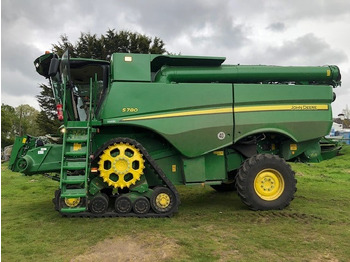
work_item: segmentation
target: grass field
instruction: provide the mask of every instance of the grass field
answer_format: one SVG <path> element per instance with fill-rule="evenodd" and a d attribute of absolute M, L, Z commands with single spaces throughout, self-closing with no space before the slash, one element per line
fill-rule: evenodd
<path fill-rule="evenodd" d="M 250 211 L 242 204 L 236 193 L 217 193 L 209 187 L 178 187 L 182 202 L 178 212 L 174 217 L 161 219 L 115 218 L 95 219 L 75 218 L 71 219 L 63 218 L 54 210 L 51 200 L 58 183 L 41 176 L 26 177 L 9 171 L 4 164 L 1 169 L 1 261 L 172 261 L 350 261 L 350 147 L 346 146 L 342 151 L 343 155 L 328 161 L 317 164 L 292 163 L 292 167 L 296 172 L 298 190 L 290 206 L 283 211 L 256 212 Z"/>

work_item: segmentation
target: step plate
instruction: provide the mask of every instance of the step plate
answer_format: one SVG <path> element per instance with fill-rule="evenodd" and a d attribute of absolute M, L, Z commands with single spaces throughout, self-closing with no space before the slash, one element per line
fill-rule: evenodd
<path fill-rule="evenodd" d="M 64 189 L 61 194 L 61 198 L 71 198 L 86 197 L 87 191 L 84 189 Z"/>
<path fill-rule="evenodd" d="M 66 176 L 65 178 L 62 178 L 62 182 L 66 184 L 77 184 L 84 183 L 85 181 L 85 176 L 81 175 L 73 176 L 74 175 L 70 176 Z"/>
<path fill-rule="evenodd" d="M 86 208 L 85 207 L 81 207 L 79 208 L 62 208 L 60 211 L 61 214 L 66 213 L 64 214 L 69 213 L 69 214 L 72 213 L 76 213 L 86 211 Z"/>

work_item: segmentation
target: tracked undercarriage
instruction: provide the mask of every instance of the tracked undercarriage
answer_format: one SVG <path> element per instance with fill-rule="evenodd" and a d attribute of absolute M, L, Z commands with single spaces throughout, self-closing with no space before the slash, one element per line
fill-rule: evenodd
<path fill-rule="evenodd" d="M 78 181 L 77 177 L 80 177 L 85 170 L 72 172 L 67 176 L 68 180 L 61 181 L 62 186 L 65 190 L 65 194 L 62 196 L 61 190 L 57 190 L 53 200 L 56 210 L 60 212 L 63 216 L 74 217 L 168 217 L 178 210 L 178 206 L 180 203 L 179 195 L 175 187 L 151 157 L 143 146 L 134 140 L 126 138 L 118 138 L 109 141 L 102 146 L 91 159 L 92 164 L 98 160 L 98 168 L 96 173 L 91 173 L 90 178 L 94 183 L 87 182 L 90 187 L 86 196 L 81 196 L 77 197 L 76 192 L 85 188 L 84 183 L 65 183 L 65 181 Z M 149 188 L 145 177 L 142 176 L 146 164 L 158 177 L 162 184 L 152 188 Z M 101 185 L 103 189 L 99 191 L 92 186 L 102 182 L 106 185 Z M 65 157 L 65 161 L 73 160 Z M 96 170 L 96 168 L 91 168 L 91 170 Z"/>

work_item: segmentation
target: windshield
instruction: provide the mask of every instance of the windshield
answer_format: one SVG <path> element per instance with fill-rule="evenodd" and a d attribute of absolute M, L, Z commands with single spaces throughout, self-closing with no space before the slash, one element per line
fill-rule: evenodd
<path fill-rule="evenodd" d="M 50 78 L 55 98 L 57 104 L 65 104 L 64 108 L 69 121 L 76 120 L 85 121 L 90 119 L 90 116 L 94 117 L 99 110 L 106 89 L 108 85 L 108 76 L 109 64 L 107 61 L 77 58 L 69 58 L 68 49 L 63 55 L 61 59 L 59 73 L 55 76 Z M 91 105 L 92 112 L 90 112 L 90 101 Z M 64 90 L 66 91 L 64 95 Z"/>

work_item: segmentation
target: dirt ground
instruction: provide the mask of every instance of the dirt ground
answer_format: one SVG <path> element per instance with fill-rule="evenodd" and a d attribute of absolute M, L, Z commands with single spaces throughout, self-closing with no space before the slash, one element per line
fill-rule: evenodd
<path fill-rule="evenodd" d="M 121 237 L 117 237 L 110 239 L 106 239 L 103 241 L 98 243 L 87 252 L 72 259 L 71 262 L 77 262 L 102 261 L 106 262 L 127 261 L 162 261 L 167 260 L 171 261 L 175 257 L 178 246 L 174 240 L 158 235 L 148 236 L 132 235 L 134 236 Z"/>

